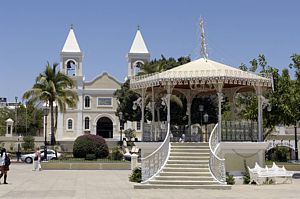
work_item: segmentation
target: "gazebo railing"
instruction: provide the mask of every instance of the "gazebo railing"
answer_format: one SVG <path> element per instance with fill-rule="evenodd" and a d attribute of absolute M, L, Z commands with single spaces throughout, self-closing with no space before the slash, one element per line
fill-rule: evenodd
<path fill-rule="evenodd" d="M 166 124 L 165 124 L 161 122 L 157 122 L 153 124 L 144 123 L 144 128 L 142 136 L 142 141 L 147 142 L 157 141 L 161 141 L 165 140 L 165 138 L 167 134 L 167 128 Z"/>
<path fill-rule="evenodd" d="M 216 153 L 220 143 L 218 132 L 218 124 L 216 124 L 212 132 L 211 133 L 209 140 L 210 155 L 209 168 L 215 180 L 222 184 L 226 184 L 225 159 L 223 158 L 218 157 Z"/>
<path fill-rule="evenodd" d="M 222 141 L 237 142 L 249 141 L 253 142 L 257 142 L 258 140 L 258 126 L 256 121 L 223 121 L 222 124 L 222 128 L 221 137 Z"/>
<path fill-rule="evenodd" d="M 163 142 L 160 146 L 159 148 L 158 148 L 152 153 L 148 156 L 144 158 L 141 159 L 142 171 L 142 183 L 145 183 L 152 179 L 154 177 L 159 173 L 166 163 L 168 159 L 170 151 L 170 125 L 168 125 L 167 130 L 167 134 Z"/>

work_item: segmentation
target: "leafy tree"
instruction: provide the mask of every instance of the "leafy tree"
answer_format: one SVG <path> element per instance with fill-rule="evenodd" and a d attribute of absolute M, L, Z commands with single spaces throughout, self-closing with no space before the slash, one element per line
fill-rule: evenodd
<path fill-rule="evenodd" d="M 44 71 L 36 78 L 36 82 L 33 86 L 33 88 L 25 92 L 22 99 L 29 99 L 31 103 L 42 102 L 49 104 L 50 110 L 50 114 L 51 122 L 50 120 L 51 132 L 51 145 L 55 145 L 55 136 L 54 131 L 55 127 L 54 120 L 54 101 L 58 105 L 61 111 L 64 111 L 66 107 L 66 104 L 71 107 L 75 107 L 78 99 L 78 97 L 75 91 L 71 90 L 75 85 L 75 82 L 71 78 L 64 74 L 58 71 L 57 68 L 58 64 L 53 64 L 53 67 L 48 63 Z"/>
<path fill-rule="evenodd" d="M 10 109 L 6 107 L 0 109 L 0 135 L 4 135 L 6 131 L 6 120 L 9 118 L 13 119 L 16 122 L 16 112 L 17 110 L 17 122 L 18 123 L 14 123 L 14 127 L 17 127 L 17 132 L 14 128 L 14 132 L 16 132 L 19 134 L 24 136 L 29 135 L 36 136 L 39 130 L 43 128 L 43 123 L 42 118 L 43 114 L 41 109 L 35 107 L 32 103 L 27 103 L 27 106 L 20 104 L 16 107 L 16 110 L 14 110 Z"/>
<path fill-rule="evenodd" d="M 280 75 L 279 70 L 273 67 L 269 66 L 266 60 L 264 55 L 260 54 L 258 59 L 254 59 L 250 62 L 251 66 L 247 67 L 245 64 L 241 64 L 240 69 L 248 70 L 255 73 L 258 68 L 261 74 L 267 73 L 272 74 L 274 90 L 273 90 L 266 94 L 266 99 L 267 97 L 271 106 L 271 111 L 263 110 L 263 114 L 264 126 L 268 131 L 266 131 L 265 137 L 273 130 L 275 126 L 280 124 L 289 125 L 293 124 L 297 120 L 299 120 L 299 96 L 300 90 L 298 85 L 297 87 L 297 81 L 291 79 L 289 73 L 288 69 L 283 69 Z M 257 120 L 257 98 L 255 94 L 251 93 L 242 93 L 238 95 L 238 107 L 239 111 L 238 114 L 241 119 Z M 300 62 L 300 58 L 296 54 L 291 57 L 293 62 L 290 66 L 296 68 L 296 79 L 297 77 L 297 67 L 299 70 Z"/>
<path fill-rule="evenodd" d="M 116 115 L 119 116 L 120 112 L 124 113 L 123 114 L 123 118 L 124 122 L 129 121 L 139 121 L 141 118 L 141 111 L 139 106 L 136 111 L 132 109 L 133 105 L 133 102 L 137 100 L 141 96 L 130 89 L 129 80 L 128 80 L 122 85 L 121 89 L 118 89 L 114 94 L 117 98 L 120 104 L 119 104 Z M 159 60 L 155 59 L 143 65 L 140 65 L 140 71 L 137 75 L 142 75 L 149 74 L 157 72 L 161 72 L 178 66 L 186 63 L 190 62 L 190 57 L 181 57 L 177 59 L 171 58 L 166 59 L 163 54 Z M 156 111 L 157 115 L 156 120 L 160 120 L 161 119 L 165 120 L 166 116 L 166 108 L 162 103 L 161 99 L 156 99 Z M 171 101 L 177 104 L 179 108 L 183 107 L 182 103 L 180 99 L 172 94 Z M 151 120 L 152 117 L 151 112 L 148 108 L 145 108 L 145 119 Z M 171 116 L 171 118 L 178 119 L 178 115 Z M 145 105 L 149 102 L 147 101 Z"/>

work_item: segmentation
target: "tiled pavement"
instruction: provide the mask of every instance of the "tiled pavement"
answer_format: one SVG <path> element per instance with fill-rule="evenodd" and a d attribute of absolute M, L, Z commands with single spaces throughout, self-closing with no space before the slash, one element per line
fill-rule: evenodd
<path fill-rule="evenodd" d="M 32 171 L 32 165 L 20 164 L 12 164 L 9 172 L 8 181 L 8 185 L 0 184 L 0 199 L 12 198 L 17 199 L 30 198 L 49 199 L 47 198 L 64 199 L 74 198 L 87 199 L 128 199 L 132 198 L 137 199 L 149 199 L 168 198 L 177 199 L 206 198 L 204 199 L 213 198 L 221 199 L 232 198 L 267 199 L 300 198 L 300 179 L 293 179 L 293 184 L 267 185 L 260 186 L 250 185 L 234 185 L 231 190 L 185 190 L 181 189 L 175 190 L 137 190 L 133 189 L 133 183 L 128 182 L 129 171 L 119 170 L 121 171 L 104 170 L 100 171 L 98 170 L 90 171 L 74 170 L 70 171 L 56 170 L 36 172 Z"/>

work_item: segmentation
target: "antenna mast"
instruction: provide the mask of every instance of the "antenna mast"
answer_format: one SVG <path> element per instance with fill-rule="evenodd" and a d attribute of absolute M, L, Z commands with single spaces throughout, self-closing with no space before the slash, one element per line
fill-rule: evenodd
<path fill-rule="evenodd" d="M 208 59 L 208 56 L 206 48 L 205 36 L 204 29 L 204 21 L 202 17 L 200 18 L 200 22 L 201 38 L 201 48 L 200 53 L 203 58 Z"/>

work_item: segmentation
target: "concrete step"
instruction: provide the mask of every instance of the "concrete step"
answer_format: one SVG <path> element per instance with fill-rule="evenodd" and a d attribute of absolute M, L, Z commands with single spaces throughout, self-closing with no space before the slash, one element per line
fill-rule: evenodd
<path fill-rule="evenodd" d="M 179 163 L 175 164 L 166 162 L 168 163 L 164 166 L 170 168 L 170 167 L 177 168 L 208 168 L 208 164 L 177 164 Z"/>
<path fill-rule="evenodd" d="M 196 176 L 211 177 L 211 173 L 209 172 L 169 172 L 163 171 L 162 173 L 161 171 L 159 175 L 162 176 Z"/>
<path fill-rule="evenodd" d="M 155 177 L 155 180 L 166 180 L 183 181 L 214 181 L 213 177 L 203 176 L 159 176 Z"/>
<path fill-rule="evenodd" d="M 134 187 L 136 189 L 215 189 L 226 190 L 230 190 L 231 188 L 231 186 L 229 185 L 179 185 L 161 184 L 135 184 Z"/>
<path fill-rule="evenodd" d="M 207 160 L 207 161 L 211 158 L 208 156 L 173 156 L 171 153 L 169 159 L 170 160 Z"/>
<path fill-rule="evenodd" d="M 209 146 L 209 143 L 207 142 L 200 142 L 202 143 L 198 142 L 186 142 L 182 143 L 178 142 L 171 142 L 171 146 Z"/>
<path fill-rule="evenodd" d="M 183 148 L 173 148 L 172 150 L 172 147 L 170 152 L 172 153 L 175 152 L 180 152 L 189 153 L 193 152 L 191 153 L 210 153 L 210 152 L 209 148 L 198 149 L 190 148 L 187 149 Z"/>
<path fill-rule="evenodd" d="M 162 171 L 165 172 L 209 172 L 209 169 L 207 168 L 178 168 L 168 167 L 164 167 Z"/>
<path fill-rule="evenodd" d="M 171 152 L 171 155 L 174 156 L 210 156 L 210 154 L 208 153 L 192 152 L 188 152 L 190 153 L 184 152 Z"/>
<path fill-rule="evenodd" d="M 173 145 L 172 144 L 171 149 L 206 149 L 210 147 L 208 146 L 194 145 Z"/>
<path fill-rule="evenodd" d="M 178 185 L 206 185 L 219 184 L 218 182 L 214 181 L 189 181 L 175 180 L 177 181 L 171 180 L 152 180 L 148 182 L 150 183 L 148 184 L 161 184 Z"/>
<path fill-rule="evenodd" d="M 170 158 L 167 162 L 167 164 L 204 164 L 208 165 L 208 163 L 209 161 L 205 159 L 206 160 L 181 160 L 183 159 L 179 160 L 170 160 Z"/>

